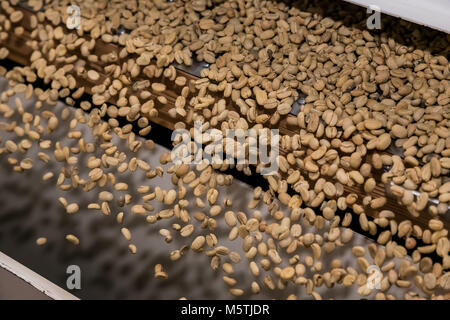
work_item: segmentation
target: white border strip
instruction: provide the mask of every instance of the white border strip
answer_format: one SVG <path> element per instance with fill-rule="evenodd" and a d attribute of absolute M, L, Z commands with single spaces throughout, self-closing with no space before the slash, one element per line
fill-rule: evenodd
<path fill-rule="evenodd" d="M 381 10 L 381 12 L 392 16 L 401 18 L 417 24 L 424 25 L 450 34 L 450 0 L 343 0 L 351 3 L 362 6 L 367 8 L 371 5 L 377 5 Z M 383 29 L 383 25 L 381 21 L 381 26 Z"/>
<path fill-rule="evenodd" d="M 34 287 L 38 290 L 54 300 L 79 300 L 78 298 L 65 290 L 46 279 L 23 265 L 6 255 L 0 252 L 0 267 L 1 267 L 17 276 Z"/>

